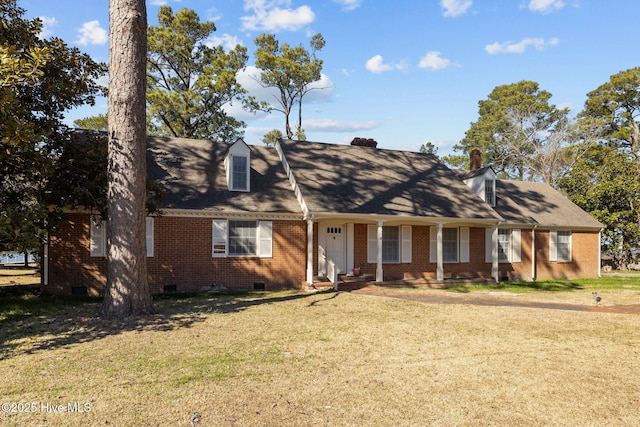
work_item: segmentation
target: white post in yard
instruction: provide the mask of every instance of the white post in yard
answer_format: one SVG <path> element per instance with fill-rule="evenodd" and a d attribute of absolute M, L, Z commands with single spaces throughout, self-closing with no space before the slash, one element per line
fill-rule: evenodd
<path fill-rule="evenodd" d="M 383 282 L 382 254 L 382 242 L 383 222 L 378 220 L 377 225 L 377 261 L 376 278 L 376 282 Z"/>

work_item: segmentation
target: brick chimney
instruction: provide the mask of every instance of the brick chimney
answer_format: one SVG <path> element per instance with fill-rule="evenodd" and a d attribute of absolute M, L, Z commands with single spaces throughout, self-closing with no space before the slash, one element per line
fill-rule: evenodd
<path fill-rule="evenodd" d="M 470 158 L 470 170 L 477 170 L 481 168 L 482 166 L 482 159 L 481 150 L 478 148 L 472 148 L 469 154 Z"/>
<path fill-rule="evenodd" d="M 377 146 L 377 142 L 372 138 L 364 138 L 356 137 L 351 141 L 351 145 L 354 146 L 367 147 L 376 148 Z"/>

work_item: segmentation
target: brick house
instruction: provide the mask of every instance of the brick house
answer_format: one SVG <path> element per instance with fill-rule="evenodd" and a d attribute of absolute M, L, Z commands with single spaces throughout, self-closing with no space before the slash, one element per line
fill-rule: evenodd
<path fill-rule="evenodd" d="M 472 171 L 457 172 L 448 168 L 434 156 L 402 151 L 377 149 L 375 141 L 357 138 L 349 145 L 280 140 L 275 147 L 249 146 L 241 139 L 230 145 L 201 140 L 148 137 L 147 174 L 164 192 L 161 215 L 147 217 L 147 256 L 149 284 L 153 293 L 197 291 L 218 285 L 237 290 L 301 287 L 320 276 L 335 280 L 338 274 L 365 274 L 377 281 L 414 278 L 442 281 L 448 278 L 525 279 L 597 277 L 599 273 L 601 224 L 546 184 L 497 180 L 493 170 L 472 162 Z M 106 235 L 103 221 L 89 212 L 74 212 L 51 234 L 44 250 L 42 291 L 49 294 L 102 293 L 106 282 Z"/>

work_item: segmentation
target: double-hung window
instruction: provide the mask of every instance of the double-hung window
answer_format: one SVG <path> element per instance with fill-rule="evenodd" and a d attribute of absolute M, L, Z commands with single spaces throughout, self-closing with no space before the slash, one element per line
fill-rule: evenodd
<path fill-rule="evenodd" d="M 256 221 L 229 221 L 229 231 L 228 240 L 229 248 L 228 252 L 230 256 L 256 255 L 257 247 L 257 229 L 258 225 Z"/>
<path fill-rule="evenodd" d="M 487 179 L 486 181 L 485 179 L 485 201 L 492 206 L 495 206 L 495 180 L 491 179 Z"/>
<path fill-rule="evenodd" d="M 550 261 L 569 262 L 572 258 L 572 231 L 561 231 L 551 230 L 549 239 L 550 247 Z"/>
<path fill-rule="evenodd" d="M 446 263 L 464 263 L 469 262 L 470 258 L 470 227 L 460 227 L 448 228 L 442 227 L 442 261 Z M 438 232 L 436 226 L 430 226 L 430 263 L 437 263 L 437 236 Z"/>
<path fill-rule="evenodd" d="M 498 261 L 502 263 L 514 263 L 521 262 L 521 229 L 498 229 Z M 487 227 L 485 237 L 485 262 L 489 263 L 492 262 L 493 240 L 493 229 Z"/>
<path fill-rule="evenodd" d="M 382 253 L 382 263 L 411 263 L 412 257 L 412 230 L 411 226 L 382 226 L 382 233 L 381 245 Z M 368 247 L 368 263 L 377 263 L 377 225 L 369 225 L 367 229 Z"/>
<path fill-rule="evenodd" d="M 400 254 L 400 239 L 399 241 L 400 232 L 399 227 L 383 227 L 382 234 L 382 263 L 395 263 L 399 262 Z"/>
<path fill-rule="evenodd" d="M 511 230 L 507 229 L 498 229 L 498 258 L 499 262 L 508 262 L 510 257 L 511 251 Z"/>
<path fill-rule="evenodd" d="M 458 262 L 458 228 L 443 228 L 442 233 L 442 244 L 443 262 L 452 263 Z"/>
<path fill-rule="evenodd" d="M 90 220 L 90 257 L 105 257 L 107 253 L 106 223 L 98 216 L 92 216 Z M 145 220 L 146 232 L 145 236 L 146 244 L 146 251 L 147 257 L 154 257 L 154 217 L 147 217 Z"/>
<path fill-rule="evenodd" d="M 272 257 L 272 221 L 250 221 L 228 220 L 213 220 L 212 257 L 249 256 Z"/>
<path fill-rule="evenodd" d="M 248 191 L 248 157 L 242 156 L 232 156 L 232 190 L 241 191 Z"/>

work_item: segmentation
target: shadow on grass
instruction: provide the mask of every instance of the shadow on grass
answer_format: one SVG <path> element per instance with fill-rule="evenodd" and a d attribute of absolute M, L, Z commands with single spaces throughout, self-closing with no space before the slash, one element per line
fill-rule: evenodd
<path fill-rule="evenodd" d="M 563 280 L 544 280 L 542 281 L 522 281 L 502 282 L 495 284 L 476 285 L 458 284 L 447 285 L 442 288 L 447 291 L 462 293 L 468 293 L 475 290 L 496 290 L 522 293 L 538 291 L 545 292 L 562 292 L 584 290 L 584 286 L 578 282 Z"/>
<path fill-rule="evenodd" d="M 314 295 L 313 293 L 289 292 L 246 292 L 222 294 L 181 294 L 163 295 L 153 298 L 157 314 L 145 316 L 133 316 L 121 321 L 108 321 L 97 316 L 102 299 L 89 297 L 59 297 L 31 295 L 0 297 L 0 359 L 10 358 L 22 354 L 28 354 L 91 341 L 126 332 L 167 331 L 190 327 L 216 314 L 239 313 L 253 306 L 277 303 L 304 298 Z"/>

